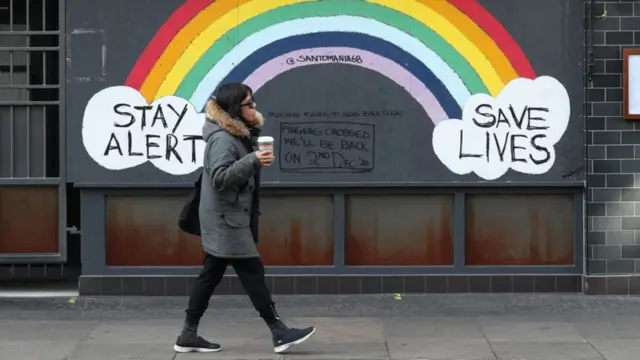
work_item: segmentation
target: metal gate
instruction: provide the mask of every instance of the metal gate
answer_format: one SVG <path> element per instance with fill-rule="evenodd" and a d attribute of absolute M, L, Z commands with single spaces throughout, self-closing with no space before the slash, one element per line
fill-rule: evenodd
<path fill-rule="evenodd" d="M 64 91 L 65 77 L 65 44 L 64 23 L 65 17 L 64 0 L 0 0 L 0 263 L 55 263 L 67 261 L 66 241 L 65 121 Z"/>

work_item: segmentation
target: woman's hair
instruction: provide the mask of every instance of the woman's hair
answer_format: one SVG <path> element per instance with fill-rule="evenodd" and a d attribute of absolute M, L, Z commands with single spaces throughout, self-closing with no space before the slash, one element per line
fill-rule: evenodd
<path fill-rule="evenodd" d="M 248 86 L 241 83 L 228 83 L 220 86 L 217 92 L 217 95 L 215 100 L 220 108 L 234 118 L 241 119 L 241 104 L 249 94 L 253 99 L 253 90 Z"/>

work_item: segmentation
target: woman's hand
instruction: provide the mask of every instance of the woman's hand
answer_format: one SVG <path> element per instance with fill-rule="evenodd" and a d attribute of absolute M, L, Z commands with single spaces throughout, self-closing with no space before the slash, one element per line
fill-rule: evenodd
<path fill-rule="evenodd" d="M 270 166 L 274 159 L 273 151 L 271 150 L 258 150 L 260 151 L 256 151 L 256 155 L 261 166 L 264 167 Z"/>

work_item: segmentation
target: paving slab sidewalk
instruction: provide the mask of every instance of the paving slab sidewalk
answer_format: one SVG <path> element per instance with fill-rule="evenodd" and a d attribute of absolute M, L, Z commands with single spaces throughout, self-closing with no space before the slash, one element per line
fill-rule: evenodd
<path fill-rule="evenodd" d="M 303 296 L 279 297 L 280 311 L 292 325 L 315 325 L 319 331 L 309 340 L 286 355 L 273 354 L 270 344 L 269 334 L 244 297 L 215 298 L 201 325 L 201 335 L 223 344 L 223 351 L 213 354 L 175 354 L 171 348 L 181 324 L 185 298 L 81 298 L 72 304 L 66 299 L 28 299 L 0 300 L 0 360 L 111 360 L 290 359 L 329 360 L 333 359 L 470 360 L 579 360 L 630 360 L 640 358 L 640 298 L 626 297 L 606 297 L 594 298 L 577 295 L 536 296 L 532 295 L 437 295 L 403 296 L 401 301 L 391 296 Z"/>

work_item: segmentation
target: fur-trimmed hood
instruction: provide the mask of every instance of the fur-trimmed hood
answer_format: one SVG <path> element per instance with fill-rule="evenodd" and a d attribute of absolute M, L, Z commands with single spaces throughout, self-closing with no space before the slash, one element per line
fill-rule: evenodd
<path fill-rule="evenodd" d="M 208 100 L 206 107 L 206 120 L 203 129 L 203 138 L 206 142 L 210 136 L 219 131 L 225 131 L 234 136 L 239 137 L 250 137 L 250 131 L 246 124 L 241 120 L 233 118 L 226 112 L 219 107 L 215 100 Z M 261 127 L 264 122 L 263 116 L 257 111 L 257 122 L 253 126 Z"/>

